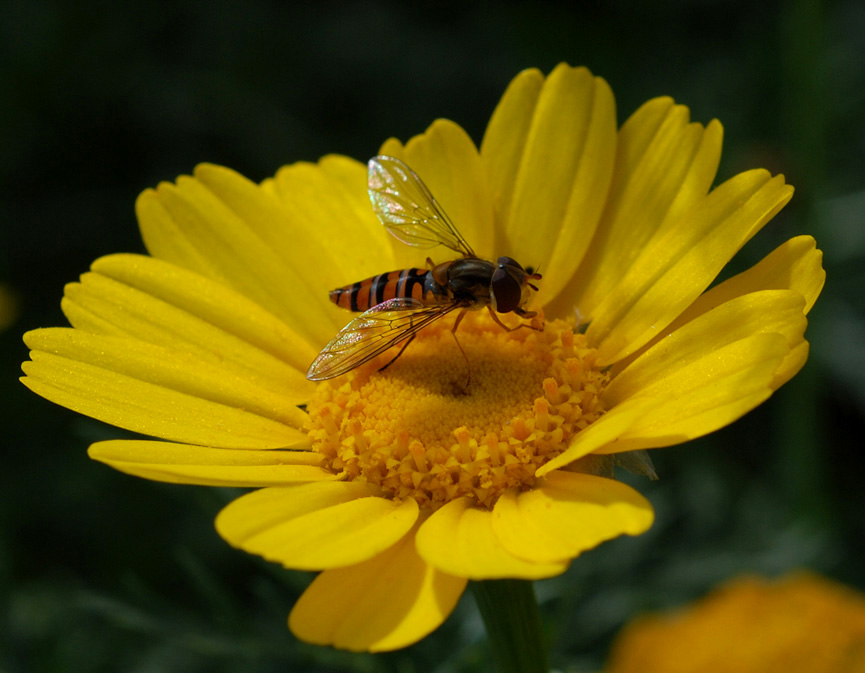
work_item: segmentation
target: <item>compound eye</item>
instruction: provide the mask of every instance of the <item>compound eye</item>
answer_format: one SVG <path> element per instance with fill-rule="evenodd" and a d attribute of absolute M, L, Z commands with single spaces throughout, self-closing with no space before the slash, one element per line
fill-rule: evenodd
<path fill-rule="evenodd" d="M 501 266 L 501 260 L 505 258 L 499 258 L 500 266 L 494 271 L 491 281 L 491 290 L 494 309 L 500 313 L 505 313 L 510 312 L 519 307 L 522 296 L 522 289 L 519 282 L 515 279 Z"/>
<path fill-rule="evenodd" d="M 518 269 L 522 270 L 522 266 L 518 262 L 512 258 L 506 256 L 498 257 L 497 264 L 500 267 L 507 266 L 514 267 Z"/>

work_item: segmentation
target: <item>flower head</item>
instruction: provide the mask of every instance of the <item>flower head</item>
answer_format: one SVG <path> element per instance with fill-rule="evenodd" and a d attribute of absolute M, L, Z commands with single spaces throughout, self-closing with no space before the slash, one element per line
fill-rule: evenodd
<path fill-rule="evenodd" d="M 504 318 L 508 332 L 483 311 L 467 313 L 453 336 L 458 310 L 424 328 L 391 367 L 388 352 L 332 380 L 313 384 L 304 375 L 316 355 L 352 317 L 328 299 L 328 290 L 393 270 L 424 266 L 425 254 L 390 237 L 369 205 L 366 166 L 340 155 L 285 167 L 260 186 L 227 169 L 209 165 L 140 196 L 136 210 L 149 256 L 114 255 L 97 260 L 80 281 L 67 286 L 62 306 L 73 328 L 38 329 L 24 337 L 32 350 L 24 382 L 38 394 L 82 413 L 156 439 L 97 442 L 89 455 L 131 475 L 172 482 L 260 487 L 227 506 L 217 519 L 217 530 L 232 544 L 292 568 L 322 571 L 293 609 L 289 627 L 304 640 L 351 649 L 386 650 L 410 644 L 436 628 L 453 608 L 468 579 L 548 577 L 563 572 L 577 555 L 619 534 L 640 534 L 652 524 L 652 507 L 639 493 L 610 477 L 616 454 L 680 443 L 723 427 L 759 404 L 797 372 L 807 358 L 806 315 L 823 286 L 822 260 L 811 237 L 792 238 L 751 269 L 708 289 L 727 261 L 790 199 L 793 189 L 763 170 L 748 171 L 712 188 L 720 155 L 721 125 L 690 123 L 687 109 L 664 97 L 647 102 L 617 131 L 613 96 L 607 84 L 584 69 L 560 65 L 547 78 L 534 69 L 519 74 L 507 89 L 478 149 L 459 126 L 442 120 L 405 144 L 389 139 L 380 153 L 402 160 L 417 173 L 481 260 L 509 256 L 544 274 L 527 308 L 540 314 L 526 320 Z"/>
<path fill-rule="evenodd" d="M 623 630 L 613 647 L 607 673 L 653 672 L 674 673 L 693 673 L 710 670 L 719 673 L 830 673 L 865 670 L 865 597 L 843 586 L 809 573 L 796 573 L 775 582 L 755 577 L 738 578 L 717 589 L 700 601 L 674 614 L 645 616 L 634 621 Z"/>

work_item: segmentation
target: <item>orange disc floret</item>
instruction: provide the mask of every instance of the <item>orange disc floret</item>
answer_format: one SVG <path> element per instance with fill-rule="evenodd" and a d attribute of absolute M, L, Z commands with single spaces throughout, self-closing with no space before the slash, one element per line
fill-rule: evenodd
<path fill-rule="evenodd" d="M 480 506 L 490 507 L 507 488 L 531 489 L 537 468 L 563 451 L 574 436 L 604 413 L 599 397 L 609 380 L 609 374 L 598 367 L 596 351 L 586 346 L 584 336 L 575 333 L 572 321 L 549 320 L 542 331 L 523 329 L 506 333 L 483 312 L 466 314 L 457 335 L 465 352 L 465 359 L 450 334 L 451 322 L 444 320 L 421 332 L 405 353 L 386 370 L 378 371 L 390 355 L 349 373 L 345 378 L 322 383 L 308 409 L 310 416 L 308 429 L 314 450 L 324 455 L 326 466 L 348 479 L 376 483 L 387 496 L 398 499 L 414 498 L 422 508 L 433 510 L 454 499 L 467 496 Z M 471 383 L 464 387 L 470 365 Z"/>

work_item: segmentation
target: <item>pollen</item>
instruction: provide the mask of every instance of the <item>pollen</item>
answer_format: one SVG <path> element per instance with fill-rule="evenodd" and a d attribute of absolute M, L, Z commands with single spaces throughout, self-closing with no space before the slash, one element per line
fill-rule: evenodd
<path fill-rule="evenodd" d="M 440 321 L 422 331 L 395 362 L 381 370 L 394 356 L 395 350 L 337 379 L 320 383 L 309 407 L 308 431 L 314 450 L 325 456 L 324 464 L 345 479 L 377 484 L 385 496 L 398 500 L 414 498 L 422 509 L 431 511 L 456 498 L 467 497 L 480 506 L 491 508 L 502 492 L 509 488 L 532 489 L 536 469 L 565 450 L 572 438 L 604 413 L 599 397 L 609 380 L 609 374 L 597 365 L 597 351 L 586 346 L 585 337 L 575 332 L 573 321 L 548 320 L 542 330 L 525 328 L 507 332 L 494 322 L 485 310 L 466 314 L 456 334 L 465 357 L 451 334 L 453 319 Z"/>

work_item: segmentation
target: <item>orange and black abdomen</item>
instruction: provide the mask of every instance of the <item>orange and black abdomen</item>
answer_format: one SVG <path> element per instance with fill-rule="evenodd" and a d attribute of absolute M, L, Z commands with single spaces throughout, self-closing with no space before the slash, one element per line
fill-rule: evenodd
<path fill-rule="evenodd" d="M 399 297 L 412 297 L 421 301 L 430 301 L 431 297 L 424 296 L 432 292 L 432 284 L 428 269 L 412 268 L 383 273 L 356 283 L 332 290 L 329 294 L 330 300 L 342 308 L 355 312 L 363 312 L 387 300 Z"/>

